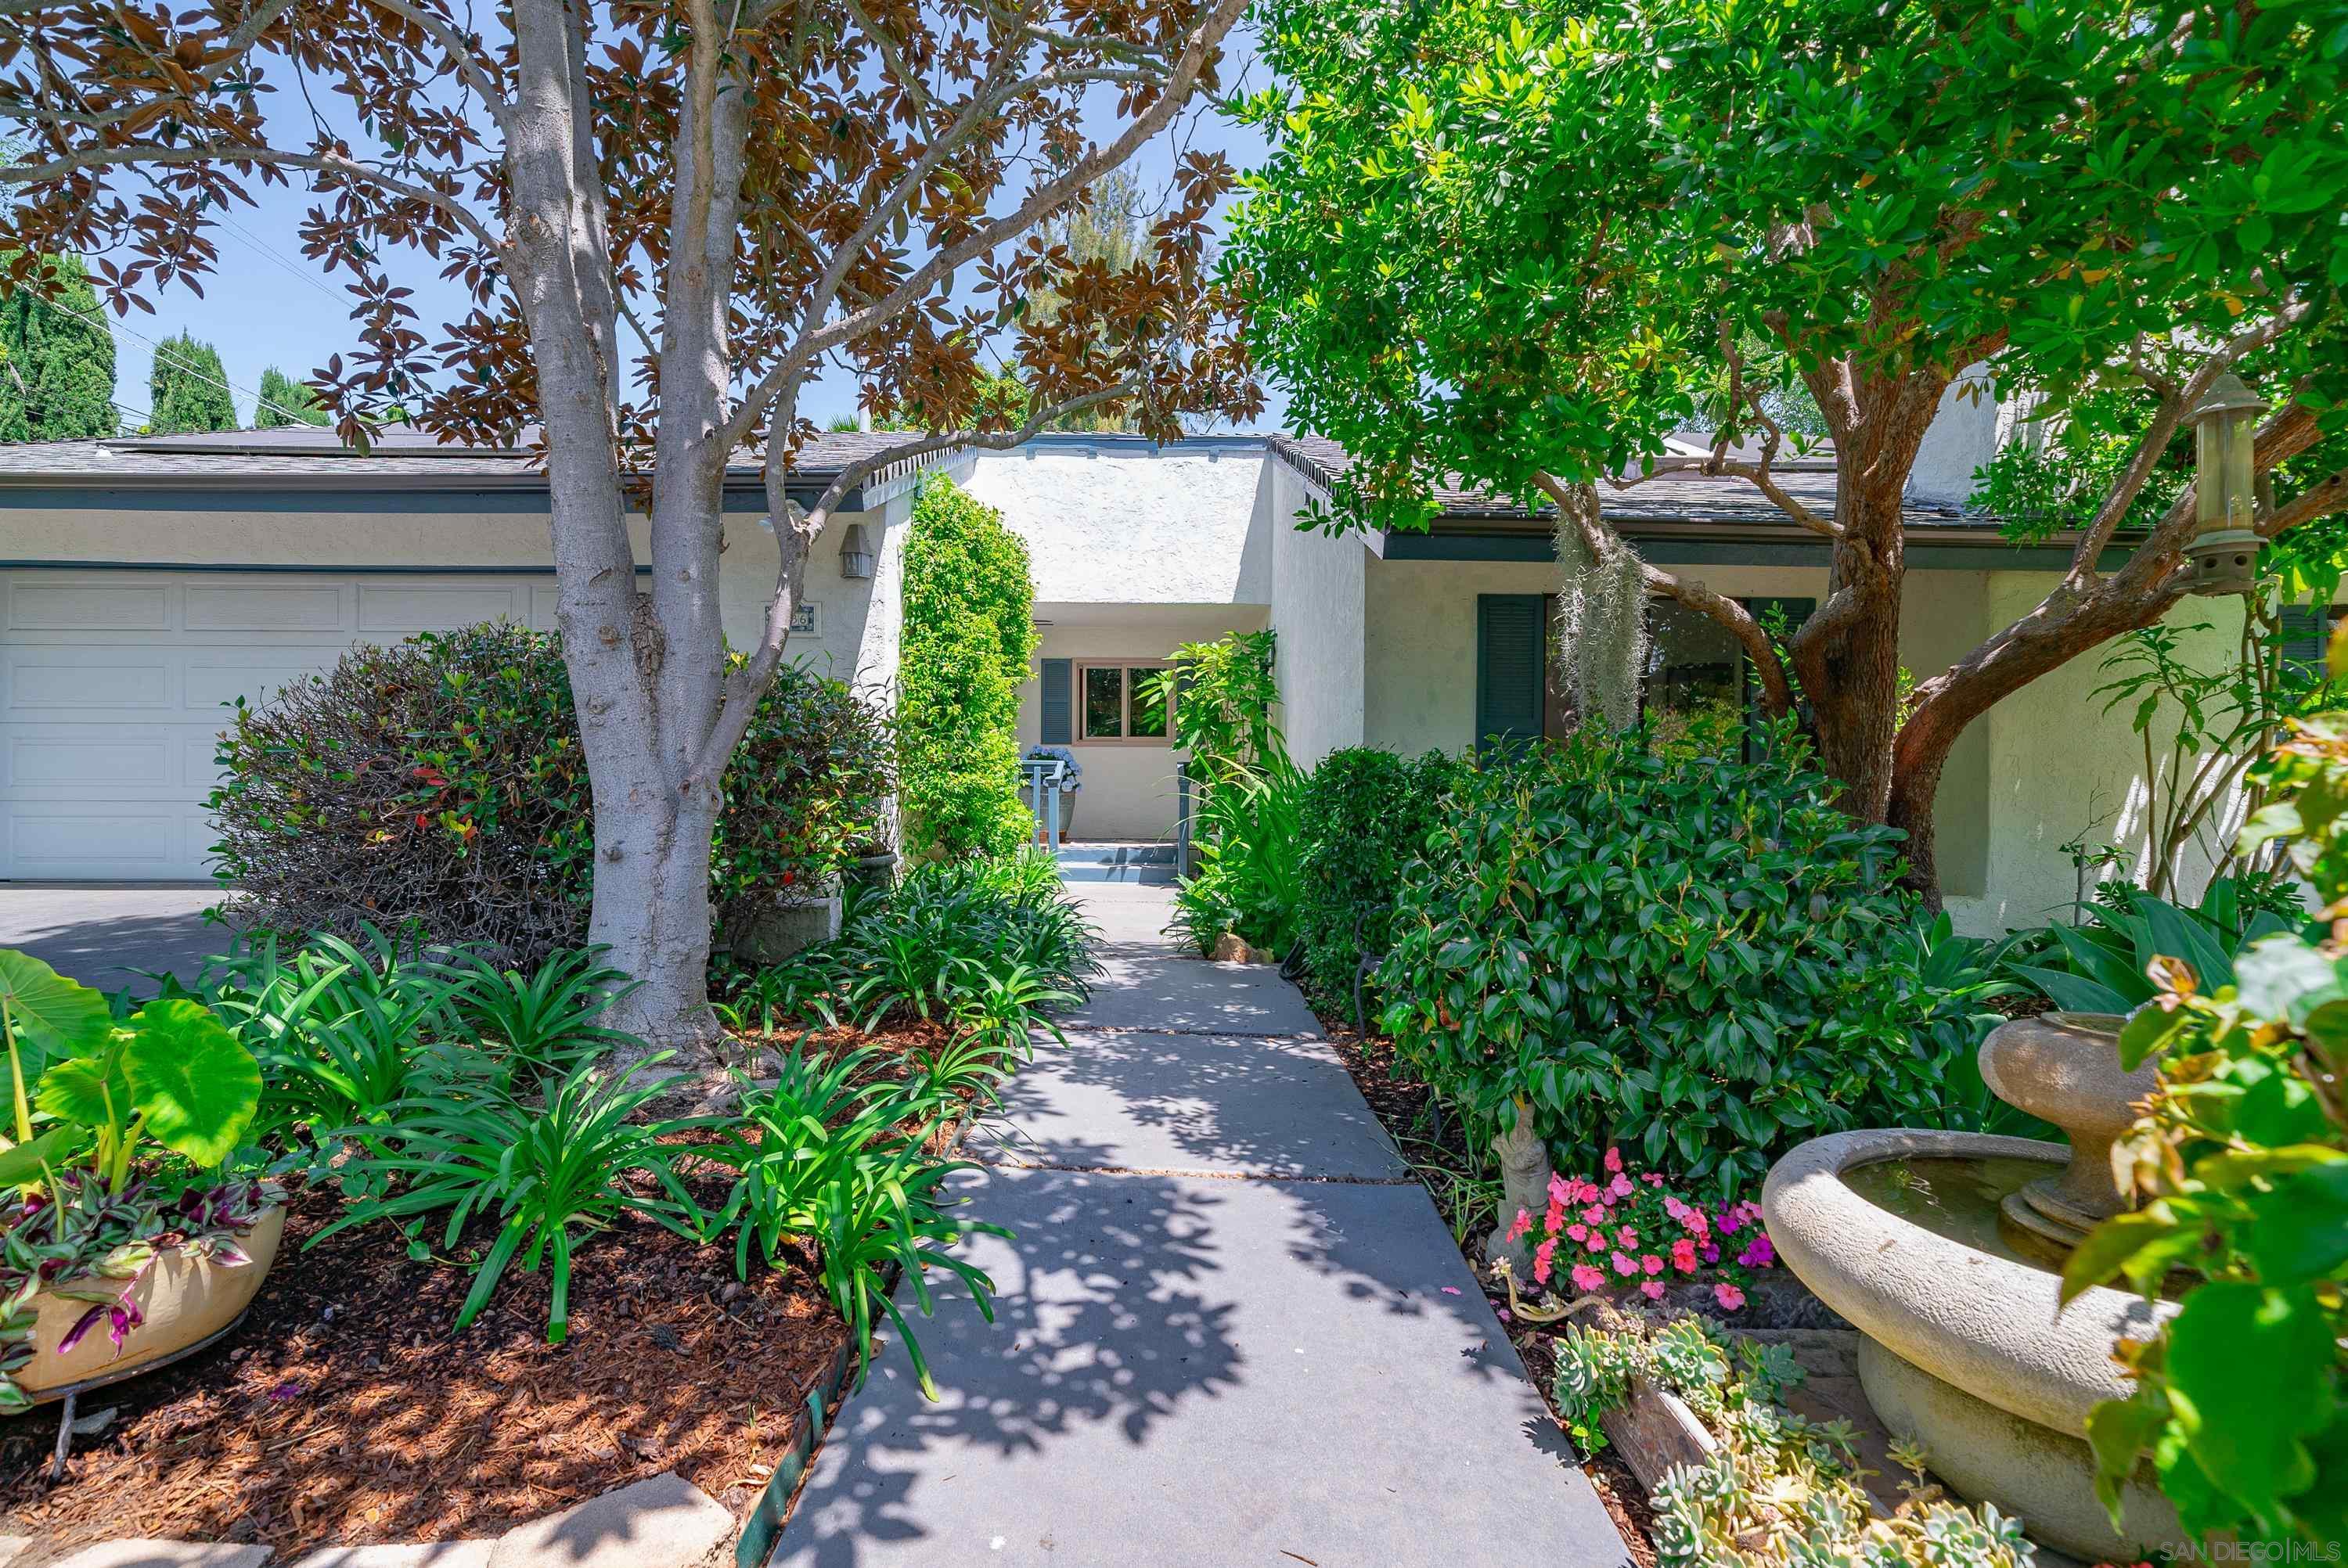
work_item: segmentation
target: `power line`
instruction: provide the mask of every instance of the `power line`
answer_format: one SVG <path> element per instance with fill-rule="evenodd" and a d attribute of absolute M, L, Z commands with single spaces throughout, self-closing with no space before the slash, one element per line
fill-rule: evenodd
<path fill-rule="evenodd" d="M 181 357 L 160 343 L 120 323 L 109 322 L 101 316 L 92 316 L 57 302 L 48 302 L 55 308 L 91 324 L 96 324 L 111 332 L 118 331 L 149 346 L 154 354 L 164 357 L 169 364 L 214 386 L 233 392 L 242 392 L 254 399 L 257 417 L 259 408 L 267 407 L 295 424 L 308 424 L 298 414 L 263 397 L 257 390 L 227 381 L 224 376 L 215 377 L 197 364 Z"/>
<path fill-rule="evenodd" d="M 257 235 L 252 233 L 225 212 L 214 213 L 214 220 L 225 226 L 254 249 L 346 311 L 352 302 L 321 282 L 314 270 L 301 266 Z"/>

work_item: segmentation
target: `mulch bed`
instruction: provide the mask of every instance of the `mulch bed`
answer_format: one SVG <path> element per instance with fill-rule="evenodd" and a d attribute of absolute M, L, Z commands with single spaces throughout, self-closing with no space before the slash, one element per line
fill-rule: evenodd
<path fill-rule="evenodd" d="M 650 1475 L 672 1470 L 746 1517 L 807 1413 L 806 1399 L 850 1338 L 808 1258 L 736 1280 L 732 1239 L 705 1248 L 634 1217 L 581 1245 L 574 1256 L 568 1342 L 545 1344 L 550 1279 L 511 1268 L 483 1314 L 461 1335 L 451 1327 L 470 1284 L 469 1269 L 411 1260 L 388 1225 L 345 1229 L 305 1254 L 302 1244 L 344 1212 L 337 1191 L 297 1191 L 276 1263 L 240 1328 L 203 1354 L 82 1397 L 80 1416 L 116 1412 L 100 1434 L 77 1439 L 64 1483 L 46 1481 L 57 1407 L 0 1421 L 0 1522 L 36 1543 L 14 1568 L 31 1568 L 100 1539 L 149 1537 L 264 1544 L 284 1562 L 323 1546 L 488 1537 Z M 875 1043 L 893 1057 L 933 1041 L 919 1026 L 871 1040 L 826 1030 L 821 1044 Z M 686 1161 L 688 1184 L 706 1207 L 723 1201 L 725 1175 Z M 477 1225 L 458 1250 L 465 1255 L 493 1233 Z"/>

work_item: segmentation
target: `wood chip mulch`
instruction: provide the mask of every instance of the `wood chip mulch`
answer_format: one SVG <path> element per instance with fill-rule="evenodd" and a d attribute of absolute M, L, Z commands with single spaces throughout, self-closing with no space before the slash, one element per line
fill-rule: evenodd
<path fill-rule="evenodd" d="M 46 1479 L 57 1407 L 0 1421 L 0 1522 L 36 1541 L 17 1568 L 28 1568 L 99 1539 L 130 1536 L 257 1542 L 289 1562 L 319 1546 L 487 1537 L 634 1481 L 672 1470 L 745 1516 L 806 1411 L 805 1399 L 848 1337 L 808 1260 L 736 1282 L 731 1245 L 705 1247 L 634 1218 L 583 1244 L 575 1255 L 568 1343 L 544 1343 L 549 1278 L 511 1269 L 484 1314 L 460 1336 L 450 1327 L 470 1283 L 468 1269 L 408 1259 L 396 1233 L 379 1226 L 344 1230 L 306 1254 L 301 1245 L 342 1211 L 339 1194 L 314 1189 L 295 1195 L 279 1258 L 241 1328 L 204 1354 L 82 1398 L 80 1415 L 116 1411 L 100 1434 L 77 1440 L 67 1480 L 53 1489 Z"/>

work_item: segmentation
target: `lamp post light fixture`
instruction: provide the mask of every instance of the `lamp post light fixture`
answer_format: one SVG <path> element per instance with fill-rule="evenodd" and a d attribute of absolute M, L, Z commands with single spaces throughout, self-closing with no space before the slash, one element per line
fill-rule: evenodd
<path fill-rule="evenodd" d="M 843 578 L 853 579 L 871 579 L 875 575 L 877 558 L 868 524 L 855 523 L 845 526 L 839 554 L 840 570 Z"/>
<path fill-rule="evenodd" d="M 2219 596 L 2249 593 L 2257 584 L 2256 559 L 2260 541 L 2253 528 L 2257 490 L 2253 456 L 2257 424 L 2270 405 L 2230 371 L 2218 377 L 2192 414 L 2197 443 L 2196 484 L 2197 534 L 2188 550 L 2191 569 L 2188 591 L 2198 595 Z"/>

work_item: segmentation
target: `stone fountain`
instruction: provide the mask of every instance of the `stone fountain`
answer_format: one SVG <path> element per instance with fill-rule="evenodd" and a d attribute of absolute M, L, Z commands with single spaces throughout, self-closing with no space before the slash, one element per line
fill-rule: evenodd
<path fill-rule="evenodd" d="M 1781 1258 L 1809 1289 L 1862 1332 L 1858 1368 L 1866 1394 L 1889 1430 L 1921 1443 L 1935 1472 L 1958 1494 L 2022 1518 L 2034 1541 L 2089 1561 L 2135 1561 L 2144 1548 L 2187 1543 L 2175 1512 L 2143 1466 L 2123 1490 L 2122 1529 L 2116 1533 L 2094 1491 L 2095 1461 L 2083 1435 L 2093 1406 L 2131 1391 L 2112 1351 L 2119 1338 L 2147 1338 L 2177 1306 L 2096 1286 L 2058 1310 L 2061 1263 L 2081 1235 L 2127 1204 L 2112 1179 L 2110 1151 L 2155 1083 L 2152 1064 L 2123 1073 L 2117 1055 L 2118 1018 L 2056 1013 L 2004 1023 L 1981 1047 L 1982 1077 L 2001 1100 L 2064 1129 L 2070 1146 L 1988 1134 L 1899 1129 L 1838 1132 L 1798 1146 L 1772 1167 L 1762 1197 L 1766 1230 Z"/>

